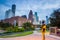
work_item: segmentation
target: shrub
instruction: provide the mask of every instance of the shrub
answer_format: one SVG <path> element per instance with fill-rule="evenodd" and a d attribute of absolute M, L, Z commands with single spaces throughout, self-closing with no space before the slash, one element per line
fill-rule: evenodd
<path fill-rule="evenodd" d="M 23 32 L 25 29 L 22 27 L 23 28 L 19 28 L 18 31 L 19 32 Z"/>
<path fill-rule="evenodd" d="M 5 30 L 8 32 L 23 32 L 24 30 L 24 28 L 18 28 L 18 26 L 14 27 L 9 27 Z"/>
<path fill-rule="evenodd" d="M 48 30 L 50 26 L 51 28 L 50 24 L 45 25 L 47 26 L 47 28 Z"/>
<path fill-rule="evenodd" d="M 33 24 L 31 23 L 28 22 L 24 23 L 22 27 L 26 30 L 33 30 L 35 28 L 31 26 L 33 26 Z"/>
<path fill-rule="evenodd" d="M 14 28 L 13 30 L 13 27 L 10 27 L 6 28 L 6 31 L 9 32 L 13 32 Z"/>

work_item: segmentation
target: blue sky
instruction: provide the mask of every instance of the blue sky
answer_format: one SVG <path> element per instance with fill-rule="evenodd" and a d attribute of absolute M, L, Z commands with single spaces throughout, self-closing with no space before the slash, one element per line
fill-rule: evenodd
<path fill-rule="evenodd" d="M 50 15 L 53 11 L 54 10 L 60 8 L 60 3 L 59 5 L 60 1 L 60 0 L 0 0 L 0 21 L 2 18 L 3 20 L 5 16 L 3 15 L 5 15 L 5 11 L 9 9 L 11 9 L 11 5 L 14 4 L 16 4 L 16 16 L 27 15 L 28 17 L 29 11 L 30 10 L 34 11 L 33 12 L 34 15 L 34 12 L 37 12 L 39 17 L 39 20 L 42 20 L 46 18 L 46 16 L 50 16 Z"/>

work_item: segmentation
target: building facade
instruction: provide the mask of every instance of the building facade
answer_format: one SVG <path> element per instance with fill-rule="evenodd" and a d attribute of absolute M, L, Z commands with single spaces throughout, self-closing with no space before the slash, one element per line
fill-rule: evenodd
<path fill-rule="evenodd" d="M 28 16 L 29 21 L 30 19 L 33 24 L 33 13 L 31 9 Z"/>
<path fill-rule="evenodd" d="M 15 26 L 17 22 L 18 26 L 22 26 L 22 24 L 27 22 L 31 22 L 31 21 L 25 18 L 18 16 L 14 16 L 16 17 L 13 17 L 3 20 L 4 23 L 9 23 Z"/>

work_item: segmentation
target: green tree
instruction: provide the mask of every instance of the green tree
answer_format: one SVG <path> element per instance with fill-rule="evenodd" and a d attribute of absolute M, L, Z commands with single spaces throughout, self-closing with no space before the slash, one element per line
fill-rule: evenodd
<path fill-rule="evenodd" d="M 58 26 L 56 27 L 60 28 L 60 9 L 55 10 L 51 15 L 50 18 L 50 22 L 51 26 Z"/>
<path fill-rule="evenodd" d="M 8 27 L 14 26 L 9 23 L 6 23 L 0 22 L 0 26 L 2 29 L 6 29 Z"/>
<path fill-rule="evenodd" d="M 32 23 L 27 22 L 23 24 L 23 27 L 27 30 L 31 30 L 35 28 L 32 27 Z"/>

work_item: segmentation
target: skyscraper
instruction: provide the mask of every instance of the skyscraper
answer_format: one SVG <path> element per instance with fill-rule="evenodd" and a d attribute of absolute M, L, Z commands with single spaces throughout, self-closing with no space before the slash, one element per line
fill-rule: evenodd
<path fill-rule="evenodd" d="M 9 15 L 9 11 L 7 10 L 5 13 L 5 19 L 7 19 Z"/>
<path fill-rule="evenodd" d="M 14 3 L 12 6 L 12 9 L 8 9 L 5 14 L 5 19 L 10 18 L 15 16 L 16 5 Z"/>
<path fill-rule="evenodd" d="M 49 23 L 48 18 L 48 16 L 46 16 L 46 24 L 48 24 Z"/>
<path fill-rule="evenodd" d="M 5 17 L 6 19 L 9 18 L 13 17 L 13 11 L 12 13 L 11 9 L 10 9 L 6 11 Z"/>
<path fill-rule="evenodd" d="M 37 13 L 36 11 L 33 17 L 34 21 L 33 19 L 33 24 L 35 25 L 39 25 L 40 24 Z"/>
<path fill-rule="evenodd" d="M 17 5 L 13 4 L 12 7 L 13 16 L 15 16 L 16 6 Z"/>
<path fill-rule="evenodd" d="M 36 18 L 37 23 L 39 21 L 38 16 L 36 11 L 35 14 L 34 14 Z"/>
<path fill-rule="evenodd" d="M 31 21 L 32 23 L 33 21 L 33 13 L 31 9 L 28 16 L 29 21 L 30 19 Z"/>

